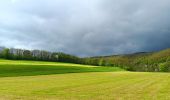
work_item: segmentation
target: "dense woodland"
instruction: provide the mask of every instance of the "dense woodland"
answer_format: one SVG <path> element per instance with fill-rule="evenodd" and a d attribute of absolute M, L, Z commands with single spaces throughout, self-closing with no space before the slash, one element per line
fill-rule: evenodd
<path fill-rule="evenodd" d="M 122 55 L 105 56 L 97 57 L 90 57 L 82 58 L 75 56 L 67 54 L 60 52 L 50 52 L 42 50 L 30 50 L 18 49 L 10 48 L 12 49 L 6 48 L 2 48 L 1 46 L 0 51 L 0 58 L 8 59 L 13 60 L 31 60 L 44 61 L 61 62 L 72 63 L 81 64 L 92 65 L 101 66 L 120 67 L 130 71 L 134 71 L 157 72 L 163 71 L 161 72 L 170 72 L 170 49 L 168 49 L 157 52 L 146 53 L 144 52 L 132 54 Z"/>
<path fill-rule="evenodd" d="M 144 52 L 131 54 L 123 55 L 110 56 L 104 57 L 94 57 L 95 60 L 97 58 L 100 59 L 102 65 L 105 66 L 116 66 L 126 69 L 130 71 L 136 71 L 153 72 L 170 72 L 170 49 L 165 49 L 167 50 L 163 50 L 158 52 L 154 52 L 146 53 Z M 105 63 L 102 63 L 103 62 Z"/>

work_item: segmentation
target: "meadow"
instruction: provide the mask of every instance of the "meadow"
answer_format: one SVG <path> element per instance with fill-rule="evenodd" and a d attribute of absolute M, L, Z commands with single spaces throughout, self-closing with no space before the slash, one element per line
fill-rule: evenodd
<path fill-rule="evenodd" d="M 117 67 L 103 67 L 83 65 L 67 63 L 46 62 L 40 61 L 27 61 L 5 60 L 0 59 L 0 100 L 126 100 L 170 100 L 170 73 L 161 73 L 155 72 L 157 73 L 149 72 L 151 73 L 143 72 L 129 72 Z"/>

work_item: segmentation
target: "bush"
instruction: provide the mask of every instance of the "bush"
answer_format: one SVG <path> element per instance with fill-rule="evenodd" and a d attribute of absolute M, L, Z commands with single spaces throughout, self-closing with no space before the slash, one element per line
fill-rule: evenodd
<path fill-rule="evenodd" d="M 170 72 L 170 62 L 165 62 L 167 63 L 163 63 L 159 65 L 160 67 L 160 71 L 163 72 Z"/>

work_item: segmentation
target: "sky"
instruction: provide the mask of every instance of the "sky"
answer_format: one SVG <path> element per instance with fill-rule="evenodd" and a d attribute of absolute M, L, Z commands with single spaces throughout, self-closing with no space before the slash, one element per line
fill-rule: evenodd
<path fill-rule="evenodd" d="M 37 49 L 60 52 L 63 52 L 79 56 L 94 56 L 105 55 L 122 54 L 140 52 L 162 50 L 160 49 L 170 48 L 170 0 L 0 0 L 0 46 L 4 46 L 10 48 Z"/>

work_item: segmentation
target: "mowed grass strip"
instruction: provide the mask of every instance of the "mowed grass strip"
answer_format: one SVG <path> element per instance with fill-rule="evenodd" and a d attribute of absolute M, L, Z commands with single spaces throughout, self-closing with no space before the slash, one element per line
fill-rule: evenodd
<path fill-rule="evenodd" d="M 79 66 L 84 67 L 97 67 L 99 66 L 85 65 L 77 64 L 69 63 L 55 62 L 40 61 L 33 61 L 19 60 L 8 60 L 0 59 L 0 65 L 5 65 L 3 64 L 8 65 L 46 65 L 61 66 L 77 66 L 81 67 Z"/>
<path fill-rule="evenodd" d="M 92 73 L 77 73 L 67 74 L 47 75 L 33 76 L 11 77 L 6 77 L 0 78 L 0 99 L 11 100 L 46 100 L 169 100 L 170 98 L 169 93 L 170 95 L 170 79 L 169 81 L 170 74 L 166 73 L 144 73 L 122 72 L 94 72 Z"/>

